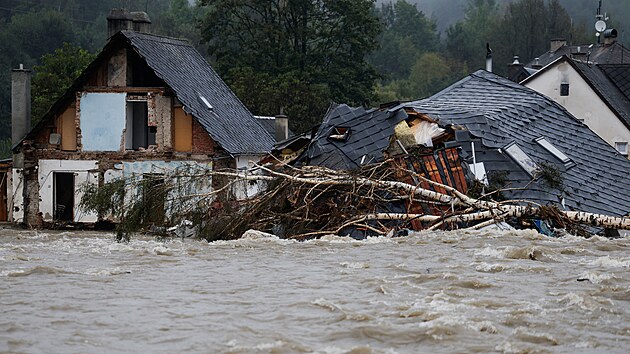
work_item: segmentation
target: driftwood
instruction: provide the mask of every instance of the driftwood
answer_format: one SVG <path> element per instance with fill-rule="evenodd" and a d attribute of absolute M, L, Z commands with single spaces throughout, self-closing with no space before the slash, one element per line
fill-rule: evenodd
<path fill-rule="evenodd" d="M 251 174 L 245 175 L 232 172 L 213 172 L 236 180 L 261 181 L 275 182 L 274 186 L 262 194 L 244 202 L 242 211 L 230 225 L 235 231 L 250 228 L 279 232 L 273 228 L 278 226 L 283 236 L 302 239 L 328 234 L 338 234 L 353 229 L 369 234 L 385 235 L 393 228 L 407 227 L 414 220 L 422 223 L 426 229 L 480 228 L 503 220 L 525 218 L 541 218 L 552 213 L 559 226 L 575 231 L 579 229 L 579 224 L 616 229 L 630 229 L 630 218 L 571 211 L 564 211 L 552 206 L 542 206 L 526 201 L 508 201 L 500 202 L 472 198 L 451 187 L 428 180 L 417 174 L 416 178 L 447 192 L 443 193 L 391 179 L 391 166 L 382 163 L 358 172 L 336 171 L 321 167 L 288 168 L 282 172 L 262 166 L 257 166 L 261 174 Z M 399 203 L 405 207 L 410 203 L 432 203 L 443 208 L 441 215 L 425 214 L 412 214 L 405 212 L 384 212 L 387 203 Z M 351 203 L 345 205 L 339 204 L 340 199 Z M 277 207 L 286 204 L 285 210 Z"/>
<path fill-rule="evenodd" d="M 556 226 L 577 233 L 580 224 L 615 229 L 630 229 L 630 218 L 561 210 L 553 206 L 543 206 L 527 201 L 497 201 L 472 198 L 454 188 L 428 180 L 412 171 L 403 170 L 436 190 L 428 189 L 402 182 L 392 177 L 401 169 L 387 161 L 354 171 L 336 171 L 321 167 L 308 166 L 301 168 L 286 166 L 281 170 L 256 165 L 257 173 L 232 171 L 205 171 L 194 178 L 219 177 L 228 181 L 224 186 L 209 193 L 178 197 L 183 200 L 193 198 L 204 201 L 171 218 L 171 223 L 175 224 L 185 219 L 191 220 L 200 227 L 200 236 L 210 240 L 239 238 L 247 229 L 256 229 L 277 234 L 283 237 L 302 239 L 331 234 L 384 235 L 397 228 L 409 228 L 412 221 L 428 230 L 443 229 L 480 228 L 499 221 L 519 219 L 548 219 Z M 221 201 L 221 195 L 229 191 L 234 185 L 263 182 L 267 185 L 259 194 L 235 203 L 233 196 Z M 410 204 L 422 206 L 419 210 L 431 210 L 431 213 L 408 213 Z M 120 220 L 137 219 L 127 218 L 123 215 Z M 216 208 L 217 199 L 222 207 Z M 139 209 L 125 206 L 129 210 Z M 434 190 L 446 191 L 441 193 Z"/>

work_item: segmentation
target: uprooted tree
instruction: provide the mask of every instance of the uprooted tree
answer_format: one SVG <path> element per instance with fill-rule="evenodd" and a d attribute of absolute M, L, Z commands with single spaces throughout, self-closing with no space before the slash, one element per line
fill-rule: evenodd
<path fill-rule="evenodd" d="M 362 236 L 387 234 L 396 229 L 413 227 L 427 230 L 472 228 L 477 229 L 507 219 L 523 220 L 536 218 L 546 220 L 556 227 L 580 234 L 582 225 L 616 229 L 630 229 L 630 218 L 560 210 L 556 207 L 539 205 L 533 202 L 504 200 L 495 202 L 488 195 L 472 198 L 451 187 L 431 181 L 389 160 L 353 171 L 336 171 L 321 167 L 308 166 L 299 168 L 285 166 L 281 171 L 258 165 L 255 173 L 231 171 L 173 171 L 171 175 L 119 179 L 99 187 L 87 186 L 81 204 L 84 209 L 98 212 L 101 218 L 116 221 L 119 238 L 125 238 L 131 233 L 157 225 L 178 225 L 184 220 L 191 220 L 199 237 L 210 240 L 239 238 L 247 229 L 254 229 L 270 232 L 285 238 L 306 239 L 331 234 Z M 204 193 L 192 192 L 186 188 L 192 179 L 220 179 L 225 182 L 222 187 Z M 265 187 L 255 195 L 236 201 L 234 189 L 245 190 L 253 184 L 261 184 Z M 409 174 L 429 188 L 425 188 L 400 181 L 400 173 Z M 165 230 L 154 226 L 153 230 Z"/>

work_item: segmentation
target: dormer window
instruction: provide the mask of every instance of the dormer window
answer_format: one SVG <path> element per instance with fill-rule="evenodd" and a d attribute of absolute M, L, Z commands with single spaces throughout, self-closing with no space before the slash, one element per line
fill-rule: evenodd
<path fill-rule="evenodd" d="M 516 143 L 512 142 L 506 146 L 503 150 L 526 172 L 532 177 L 534 176 L 537 168 L 537 165 Z"/>
<path fill-rule="evenodd" d="M 563 96 L 569 96 L 569 83 L 561 83 L 560 88 L 560 95 Z"/>
<path fill-rule="evenodd" d="M 329 139 L 337 141 L 341 141 L 345 142 L 349 138 L 350 132 L 350 128 L 346 127 L 334 127 L 329 135 Z"/>
<path fill-rule="evenodd" d="M 557 148 L 544 137 L 540 137 L 534 140 L 536 141 L 536 142 L 555 157 L 561 161 L 565 166 L 572 163 L 571 159 L 565 154 Z"/>

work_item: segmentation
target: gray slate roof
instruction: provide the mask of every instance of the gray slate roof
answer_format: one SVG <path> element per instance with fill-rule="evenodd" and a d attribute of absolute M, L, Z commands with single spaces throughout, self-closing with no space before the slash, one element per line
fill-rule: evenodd
<path fill-rule="evenodd" d="M 112 41 L 121 35 L 125 37 L 134 49 L 166 84 L 174 91 L 177 97 L 184 105 L 186 110 L 193 115 L 213 139 L 223 148 L 231 154 L 257 154 L 270 152 L 275 142 L 273 137 L 261 126 L 249 111 L 195 48 L 188 41 L 132 31 L 122 31 L 112 37 Z M 202 95 L 211 105 L 213 109 L 208 109 L 201 100 Z"/>
<path fill-rule="evenodd" d="M 343 104 L 331 106 L 310 145 L 307 151 L 307 163 L 311 165 L 317 165 L 339 170 L 350 170 L 360 167 L 363 159 L 364 164 L 377 162 L 383 160 L 383 153 L 388 147 L 396 125 L 408 117 L 402 109 L 394 112 L 376 110 L 376 109 L 353 108 Z M 335 127 L 349 128 L 350 132 L 347 141 L 330 140 L 329 136 Z"/>
<path fill-rule="evenodd" d="M 608 77 L 618 88 L 626 97 L 630 98 L 630 60 L 628 64 L 599 64 L 600 69 L 604 71 Z"/>
<path fill-rule="evenodd" d="M 610 78 L 600 65 L 583 63 L 578 61 L 573 61 L 575 67 L 582 75 L 582 76 L 596 92 L 600 97 L 619 117 L 626 126 L 630 128 L 630 96 L 625 95 Z M 630 64 L 619 66 L 614 70 L 617 80 L 623 85 L 622 81 L 630 76 Z"/>
<path fill-rule="evenodd" d="M 538 64 L 544 67 L 561 57 L 564 56 L 572 57 L 573 55 L 588 56 L 588 60 L 594 63 L 603 64 L 613 64 L 630 63 L 630 50 L 626 48 L 618 42 L 608 45 L 593 45 L 593 47 L 589 48 L 590 45 L 582 45 L 578 46 L 574 45 L 565 45 L 554 51 L 549 51 L 543 54 L 538 57 Z M 536 63 L 536 59 L 525 65 L 530 68 Z"/>
<path fill-rule="evenodd" d="M 487 161 L 486 170 L 505 170 L 509 172 L 507 177 L 511 187 L 525 187 L 531 179 L 500 149 L 515 141 L 536 163 L 545 162 L 554 164 L 563 175 L 564 191 L 554 190 L 546 185 L 542 179 L 538 179 L 525 190 L 507 192 L 509 198 L 531 200 L 543 204 L 558 204 L 564 197 L 567 209 L 621 216 L 630 213 L 630 162 L 557 103 L 530 89 L 488 72 L 480 70 L 427 99 L 403 104 L 438 120 L 440 124 L 453 124 L 463 126 L 468 130 L 473 139 L 480 140 L 482 144 L 477 143 L 477 161 Z M 573 164 L 565 165 L 533 140 L 540 137 L 544 137 L 572 160 Z M 464 147 L 469 156 L 471 152 L 469 145 Z"/>

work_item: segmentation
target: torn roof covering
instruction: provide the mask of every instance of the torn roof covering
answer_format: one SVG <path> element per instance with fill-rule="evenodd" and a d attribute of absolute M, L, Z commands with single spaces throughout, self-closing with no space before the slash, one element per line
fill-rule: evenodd
<path fill-rule="evenodd" d="M 407 114 L 402 109 L 394 111 L 383 111 L 374 109 L 354 108 L 344 104 L 331 106 L 310 145 L 307 152 L 308 164 L 317 165 L 339 170 L 349 170 L 357 168 L 364 164 L 377 162 L 383 160 L 383 153 L 388 147 L 396 125 L 407 118 Z"/>
<path fill-rule="evenodd" d="M 188 41 L 132 31 L 122 31 L 112 37 L 111 41 L 117 40 L 117 36 L 124 36 L 136 51 L 165 83 L 173 90 L 188 112 L 194 116 L 213 139 L 223 148 L 231 154 L 257 154 L 270 152 L 274 144 L 275 140 L 261 125 L 202 56 Z M 209 102 L 210 108 L 204 101 Z"/>
<path fill-rule="evenodd" d="M 483 70 L 480 70 L 427 99 L 408 103 L 402 105 L 439 120 L 440 125 L 453 124 L 463 126 L 475 137 L 480 138 L 484 146 L 493 149 L 502 149 L 514 142 L 536 163 L 546 162 L 557 167 L 562 172 L 564 192 L 559 196 L 558 190 L 550 190 L 543 179 L 538 179 L 525 190 L 516 190 L 505 193 L 509 198 L 530 200 L 542 204 L 558 204 L 563 197 L 567 209 L 620 216 L 630 214 L 630 161 L 623 156 L 558 104 L 533 90 Z M 571 159 L 571 164 L 564 164 L 535 140 L 542 137 Z M 510 173 L 507 177 L 510 187 L 524 187 L 530 180 L 517 180 Z M 478 153 L 477 161 L 483 162 L 484 157 Z"/>

